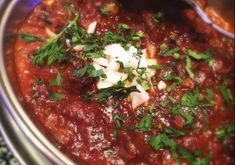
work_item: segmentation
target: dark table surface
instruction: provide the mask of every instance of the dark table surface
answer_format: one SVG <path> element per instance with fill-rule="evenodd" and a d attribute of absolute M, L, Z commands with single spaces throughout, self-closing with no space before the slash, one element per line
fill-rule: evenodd
<path fill-rule="evenodd" d="M 17 160 L 13 155 L 10 150 L 7 146 L 2 136 L 1 137 L 1 132 L 0 135 L 0 165 L 20 165 L 20 164 Z"/>

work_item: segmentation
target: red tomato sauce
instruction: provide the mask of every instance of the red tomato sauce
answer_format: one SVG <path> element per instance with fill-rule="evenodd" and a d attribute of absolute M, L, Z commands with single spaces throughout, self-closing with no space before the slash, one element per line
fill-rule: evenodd
<path fill-rule="evenodd" d="M 154 105 L 150 132 L 133 129 L 148 112 L 148 106 L 144 105 L 133 111 L 127 98 L 116 99 L 112 98 L 107 99 L 106 104 L 101 104 L 95 100 L 86 101 L 81 97 L 86 91 L 97 92 L 96 79 L 84 77 L 75 79 L 72 74 L 74 68 L 83 66 L 85 62 L 78 57 L 67 54 L 65 62 L 39 66 L 32 64 L 32 59 L 38 49 L 43 46 L 43 42 L 24 42 L 22 38 L 18 36 L 14 50 L 14 57 L 19 85 L 24 98 L 25 107 L 35 123 L 42 126 L 42 130 L 52 143 L 78 164 L 81 160 L 86 164 L 94 164 L 98 165 L 111 164 L 119 165 L 126 164 L 144 164 L 148 165 L 163 164 L 173 164 L 177 162 L 168 146 L 164 146 L 159 149 L 154 149 L 149 143 L 151 137 L 161 135 L 163 127 L 170 127 L 184 132 L 183 136 L 176 137 L 165 134 L 177 144 L 191 152 L 200 151 L 201 155 L 196 159 L 202 159 L 210 154 L 210 164 L 231 164 L 235 162 L 233 157 L 234 149 L 234 132 L 223 140 L 218 138 L 219 131 L 227 124 L 234 125 L 234 103 L 225 101 L 220 86 L 226 79 L 226 85 L 234 100 L 234 42 L 222 36 L 199 19 L 192 9 L 180 2 L 172 2 L 134 1 L 92 0 L 75 0 L 71 2 L 76 11 L 80 11 L 81 17 L 77 23 L 85 29 L 93 20 L 98 22 L 96 33 L 101 36 L 108 31 L 114 31 L 121 22 L 128 25 L 135 31 L 143 30 L 144 36 L 140 42 L 142 49 L 151 44 L 156 47 L 157 53 L 155 57 L 160 65 L 170 68 L 156 71 L 155 75 L 152 79 L 154 86 L 154 92 L 150 92 L 150 98 L 148 105 Z M 65 25 L 68 20 L 73 18 L 73 14 L 71 14 L 65 9 L 63 0 L 57 0 L 52 4 L 40 3 L 19 28 L 19 33 L 29 33 L 45 40 L 49 38 L 46 29 L 58 34 Z M 214 105 L 206 107 L 198 106 L 193 108 L 189 112 L 193 118 L 193 123 L 185 128 L 186 119 L 181 115 L 173 114 L 169 109 L 181 103 L 182 98 L 185 92 L 200 89 L 200 98 L 205 98 L 207 89 L 213 91 L 212 101 Z M 205 60 L 198 60 L 192 59 L 192 70 L 195 76 L 194 81 L 190 78 L 185 70 L 185 55 L 189 49 L 198 52 L 213 51 L 212 64 Z M 164 42 L 171 47 L 180 47 L 180 58 L 176 60 L 171 56 L 167 57 L 160 56 L 160 47 Z M 156 85 L 169 72 L 181 78 L 182 82 L 178 85 L 172 80 L 164 80 L 171 91 L 159 90 Z M 100 13 L 100 6 L 114 2 L 118 10 L 107 16 Z M 62 86 L 51 86 L 50 82 L 57 76 L 58 71 L 63 78 Z M 65 97 L 59 101 L 50 100 L 50 92 L 61 93 Z M 121 115 L 122 124 L 126 129 L 116 128 L 115 114 Z M 155 23 L 153 16 L 160 11 L 164 13 L 164 20 Z M 180 163 L 193 164 L 196 160 L 190 162 L 177 151 Z M 176 100 L 174 104 L 168 100 L 169 96 Z M 162 101 L 172 106 L 162 106 Z"/>

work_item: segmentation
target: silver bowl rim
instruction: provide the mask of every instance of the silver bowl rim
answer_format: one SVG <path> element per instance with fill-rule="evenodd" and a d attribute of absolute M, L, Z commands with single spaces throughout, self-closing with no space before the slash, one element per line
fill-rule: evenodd
<path fill-rule="evenodd" d="M 19 128 L 20 131 L 34 144 L 36 148 L 52 162 L 56 164 L 75 164 L 71 160 L 55 147 L 39 130 L 26 113 L 24 109 L 19 102 L 14 92 L 7 75 L 6 67 L 4 61 L 4 51 L 3 53 L 4 47 L 3 48 L 4 40 L 4 34 L 7 23 L 11 13 L 13 11 L 14 7 L 18 2 L 18 0 L 12 0 L 11 2 L 7 2 L 4 7 L 5 11 L 4 10 L 3 16 L 0 20 L 0 37 L 0 52 L 0 100 L 2 105 L 9 115 L 10 117 Z M 25 164 L 23 159 L 18 155 L 15 147 L 11 145 L 11 142 L 5 137 L 6 141 L 14 154 L 22 164 Z M 1 128 L 3 132 L 3 136 L 6 136 L 1 125 L 0 130 Z"/>

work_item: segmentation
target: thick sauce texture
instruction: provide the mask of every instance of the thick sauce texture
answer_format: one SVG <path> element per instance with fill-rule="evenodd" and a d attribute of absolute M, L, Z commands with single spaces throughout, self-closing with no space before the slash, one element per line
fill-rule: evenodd
<path fill-rule="evenodd" d="M 33 35 L 44 40 L 40 41 L 25 42 L 24 37 L 18 37 L 15 46 L 15 62 L 19 85 L 24 97 L 27 111 L 32 117 L 52 143 L 77 163 L 102 165 L 106 164 L 115 165 L 122 165 L 126 164 L 135 165 L 177 164 L 221 164 L 226 165 L 235 163 L 234 156 L 234 89 L 235 85 L 234 76 L 234 42 L 222 36 L 201 21 L 187 5 L 172 1 L 159 2 L 135 0 L 131 1 L 95 0 L 80 0 L 68 1 L 69 5 L 80 13 L 80 18 L 76 23 L 85 30 L 91 22 L 97 21 L 95 33 L 101 37 L 108 31 L 114 32 L 120 24 L 126 24 L 134 31 L 141 31 L 145 34 L 138 43 L 141 48 L 152 47 L 153 52 L 151 54 L 162 68 L 156 70 L 155 74 L 152 78 L 152 89 L 148 91 L 150 99 L 144 104 L 133 110 L 128 98 L 120 98 L 110 97 L 102 104 L 92 97 L 98 90 L 96 86 L 97 78 L 84 77 L 74 77 L 73 70 L 82 67 L 86 63 L 78 54 L 70 53 L 66 47 L 66 58 L 61 62 L 56 62 L 50 65 L 44 64 L 39 66 L 32 63 L 32 59 L 47 40 L 60 32 L 69 20 L 74 19 L 74 14 L 64 7 L 65 0 L 44 1 L 35 8 L 19 29 L 19 33 L 25 33 Z M 214 55 L 204 58 L 199 58 L 188 55 L 189 50 L 196 52 L 198 56 L 203 56 L 210 51 Z M 64 81 L 54 86 L 52 82 L 57 76 L 59 72 Z M 171 50 L 178 47 L 177 53 L 161 54 L 165 48 Z M 84 95 L 88 92 L 92 93 L 89 100 L 84 99 Z M 164 87 L 158 85 L 160 81 L 164 83 Z"/>

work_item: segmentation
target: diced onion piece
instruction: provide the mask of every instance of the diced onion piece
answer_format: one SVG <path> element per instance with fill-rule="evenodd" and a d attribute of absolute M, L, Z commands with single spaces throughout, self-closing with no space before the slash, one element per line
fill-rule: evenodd
<path fill-rule="evenodd" d="M 128 75 L 124 73 L 116 72 L 117 71 L 106 70 L 105 73 L 107 77 L 105 80 L 105 81 L 115 84 L 119 81 L 122 80 L 122 81 L 127 79 Z"/>
<path fill-rule="evenodd" d="M 70 39 L 66 39 L 66 45 L 69 47 L 71 47 L 71 44 L 70 41 L 71 43 Z"/>
<path fill-rule="evenodd" d="M 160 81 L 157 86 L 159 90 L 167 89 L 166 88 L 167 86 L 165 82 L 164 81 Z"/>
<path fill-rule="evenodd" d="M 139 61 L 137 58 L 133 57 L 131 57 L 127 62 L 123 63 L 124 67 L 131 67 L 135 69 L 138 67 Z"/>
<path fill-rule="evenodd" d="M 158 63 L 156 59 L 147 59 L 148 66 L 155 65 L 159 64 Z"/>
<path fill-rule="evenodd" d="M 108 63 L 107 70 L 109 70 L 118 71 L 120 67 L 120 64 L 115 61 L 117 60 L 112 60 L 114 59 L 110 60 L 109 65 Z"/>
<path fill-rule="evenodd" d="M 138 50 L 136 49 L 138 48 L 133 47 L 135 46 L 130 46 L 129 50 L 127 51 L 132 57 L 135 53 L 136 55 Z"/>
<path fill-rule="evenodd" d="M 123 47 L 119 44 L 110 44 L 112 45 L 107 45 L 104 49 L 104 54 L 110 57 L 107 57 L 111 59 L 116 59 L 116 61 L 121 61 L 119 62 L 127 63 L 129 60 L 130 56 Z"/>
<path fill-rule="evenodd" d="M 92 23 L 88 25 L 87 33 L 89 33 L 90 34 L 95 32 L 97 24 L 97 21 L 96 21 L 92 22 Z"/>
<path fill-rule="evenodd" d="M 148 66 L 148 64 L 146 58 L 146 53 L 147 55 L 146 50 L 145 48 L 143 51 L 142 49 L 142 55 L 140 59 L 139 68 L 147 68 Z"/>
<path fill-rule="evenodd" d="M 95 69 L 98 70 L 105 70 L 105 68 L 98 64 L 94 62 L 92 63 L 94 64 L 92 64 Z"/>
<path fill-rule="evenodd" d="M 109 65 L 109 61 L 107 59 L 103 58 L 97 58 L 93 59 L 94 62 L 102 66 L 108 67 L 107 66 Z"/>
<path fill-rule="evenodd" d="M 114 83 L 112 83 L 105 81 L 100 80 L 97 84 L 97 88 L 100 89 L 108 88 L 114 85 L 112 84 Z"/>
<path fill-rule="evenodd" d="M 130 98 L 132 103 L 132 108 L 135 109 L 139 106 L 143 104 L 149 100 L 150 98 L 149 94 L 147 93 L 141 85 L 138 85 L 136 86 L 139 91 L 140 92 L 133 92 L 130 94 Z"/>
<path fill-rule="evenodd" d="M 56 36 L 56 33 L 55 33 L 48 28 L 45 29 L 48 36 L 49 37 L 51 38 Z"/>
<path fill-rule="evenodd" d="M 152 44 L 148 44 L 147 47 L 147 56 L 150 58 L 152 58 L 156 57 L 157 51 L 157 47 L 156 46 Z"/>
<path fill-rule="evenodd" d="M 79 44 L 75 46 L 74 45 L 73 49 L 78 52 L 81 51 L 82 51 L 82 50 L 84 46 L 84 45 Z"/>

